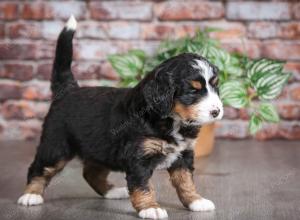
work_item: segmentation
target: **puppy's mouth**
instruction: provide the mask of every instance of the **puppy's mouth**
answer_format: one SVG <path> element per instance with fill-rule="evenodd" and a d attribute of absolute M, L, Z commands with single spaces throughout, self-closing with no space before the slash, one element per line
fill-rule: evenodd
<path fill-rule="evenodd" d="M 199 114 L 199 118 L 195 119 L 185 119 L 187 120 L 181 119 L 181 120 L 183 124 L 193 126 L 199 126 L 215 122 L 222 119 L 223 115 L 223 109 L 224 108 L 220 109 L 218 113 L 215 113 L 209 112 L 205 114 L 201 113 Z"/>

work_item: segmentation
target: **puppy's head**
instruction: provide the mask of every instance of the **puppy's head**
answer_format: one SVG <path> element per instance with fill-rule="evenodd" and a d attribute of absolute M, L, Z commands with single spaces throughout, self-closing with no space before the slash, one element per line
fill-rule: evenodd
<path fill-rule="evenodd" d="M 147 104 L 158 114 L 163 118 L 172 116 L 186 124 L 191 124 L 200 125 L 221 119 L 223 115 L 223 106 L 218 94 L 218 71 L 216 67 L 211 64 L 204 58 L 195 54 L 185 53 L 172 58 L 166 61 L 153 70 L 153 72 L 146 77 L 143 91 Z"/>

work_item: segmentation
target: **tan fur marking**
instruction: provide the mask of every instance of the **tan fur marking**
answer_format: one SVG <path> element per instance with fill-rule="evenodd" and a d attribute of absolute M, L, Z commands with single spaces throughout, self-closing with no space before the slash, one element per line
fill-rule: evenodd
<path fill-rule="evenodd" d="M 143 143 L 144 155 L 164 154 L 166 154 L 165 149 L 167 147 L 167 143 L 164 141 L 159 139 L 153 138 L 146 138 Z"/>
<path fill-rule="evenodd" d="M 110 170 L 104 167 L 97 164 L 94 164 L 89 162 L 85 162 L 83 170 L 83 175 L 85 179 L 88 183 L 99 195 L 104 196 L 112 187 L 113 189 L 113 185 L 108 182 L 107 179 L 108 176 L 110 172 Z"/>
<path fill-rule="evenodd" d="M 149 191 L 146 191 L 139 189 L 132 190 L 134 191 L 130 193 L 130 199 L 134 208 L 138 211 L 143 210 L 141 209 L 155 208 L 159 207 L 159 204 L 156 202 L 155 193 L 152 187 L 152 186 L 149 187 Z"/>
<path fill-rule="evenodd" d="M 192 174 L 190 171 L 183 169 L 176 169 L 178 170 L 169 171 L 170 177 L 170 179 L 177 192 L 179 198 L 183 205 L 186 207 L 192 202 L 197 199 L 199 199 L 202 197 L 196 192 L 196 188 L 193 181 Z"/>
<path fill-rule="evenodd" d="M 60 161 L 53 167 L 46 167 L 44 168 L 44 172 L 42 176 L 32 178 L 31 182 L 27 185 L 25 189 L 25 193 L 36 194 L 42 195 L 46 187 L 49 183 L 52 177 L 56 174 L 61 171 L 67 162 L 68 161 Z"/>
<path fill-rule="evenodd" d="M 201 83 L 198 81 L 191 81 L 191 84 L 193 88 L 200 90 L 202 87 Z"/>
<path fill-rule="evenodd" d="M 184 106 L 184 105 L 178 102 L 176 102 L 175 105 L 174 109 L 173 107 L 173 112 L 177 113 L 179 116 L 185 120 L 196 120 L 198 117 L 197 110 L 195 105 Z"/>
<path fill-rule="evenodd" d="M 42 195 L 47 184 L 47 181 L 45 177 L 34 177 L 28 185 L 27 185 L 25 190 L 24 193 L 37 194 Z"/>
<path fill-rule="evenodd" d="M 214 77 L 212 81 L 211 80 L 211 84 L 214 86 L 217 85 L 219 81 L 218 82 L 218 77 Z"/>

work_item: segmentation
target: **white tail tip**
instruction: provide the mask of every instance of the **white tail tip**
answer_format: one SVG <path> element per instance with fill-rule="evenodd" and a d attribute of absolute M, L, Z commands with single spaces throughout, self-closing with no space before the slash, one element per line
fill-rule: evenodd
<path fill-rule="evenodd" d="M 76 30 L 77 24 L 77 22 L 74 16 L 72 15 L 71 15 L 67 22 L 65 26 L 68 30 Z"/>

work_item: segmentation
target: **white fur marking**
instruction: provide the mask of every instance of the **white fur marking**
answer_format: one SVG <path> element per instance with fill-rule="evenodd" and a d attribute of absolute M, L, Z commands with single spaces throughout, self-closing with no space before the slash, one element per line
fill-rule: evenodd
<path fill-rule="evenodd" d="M 43 197 L 41 195 L 35 194 L 30 194 L 28 193 L 23 195 L 18 199 L 17 204 L 18 202 L 18 204 L 26 206 L 30 206 L 39 205 L 43 203 Z"/>
<path fill-rule="evenodd" d="M 158 165 L 156 169 L 160 170 L 169 168 L 173 163 L 173 162 L 177 160 L 178 156 L 179 158 L 181 154 L 180 152 L 173 152 L 175 153 L 170 153 L 166 156 L 165 160 Z"/>
<path fill-rule="evenodd" d="M 157 208 L 147 208 L 149 209 L 144 209 L 142 210 L 138 213 L 139 217 L 145 219 L 145 218 L 152 219 L 160 219 L 167 218 L 168 216 L 167 211 L 165 209 Z"/>
<path fill-rule="evenodd" d="M 215 206 L 213 202 L 209 200 L 202 198 L 203 199 L 199 199 L 194 201 L 190 204 L 189 205 L 189 209 L 192 211 L 196 211 L 194 212 L 201 211 L 211 211 L 215 209 Z"/>
<path fill-rule="evenodd" d="M 213 122 L 217 120 L 220 120 L 223 116 L 223 105 L 219 97 L 216 93 L 217 92 L 213 91 L 209 81 L 213 75 L 213 71 L 209 64 L 204 61 L 198 60 L 196 60 L 197 64 L 197 66 L 194 65 L 193 67 L 202 70 L 201 74 L 202 74 L 206 82 L 207 94 L 207 96 L 197 104 L 198 113 L 199 123 L 202 124 Z M 216 118 L 212 117 L 211 112 L 211 111 L 219 109 L 220 110 L 219 114 Z"/>
<path fill-rule="evenodd" d="M 67 22 L 65 26 L 68 30 L 76 30 L 77 26 L 77 22 L 74 16 L 72 15 L 71 15 Z"/>
<path fill-rule="evenodd" d="M 170 167 L 173 163 L 174 162 L 181 156 L 181 152 L 186 149 L 190 147 L 192 148 L 191 144 L 193 143 L 188 139 L 184 139 L 184 137 L 179 133 L 180 127 L 180 120 L 176 120 L 176 118 L 174 121 L 172 135 L 177 143 L 177 145 L 172 144 L 168 144 L 167 148 L 168 147 L 173 148 L 175 152 L 167 154 L 167 155 L 164 161 L 161 162 L 157 167 L 157 169 L 161 170 L 162 169 L 166 169 Z"/>
<path fill-rule="evenodd" d="M 108 191 L 104 196 L 105 198 L 110 199 L 122 199 L 129 198 L 129 195 L 127 187 L 114 187 Z"/>

